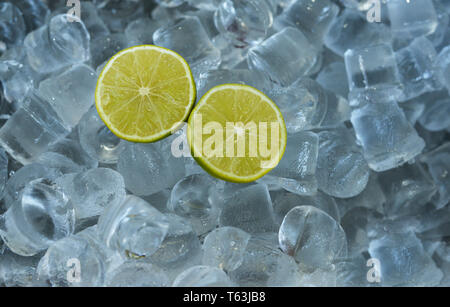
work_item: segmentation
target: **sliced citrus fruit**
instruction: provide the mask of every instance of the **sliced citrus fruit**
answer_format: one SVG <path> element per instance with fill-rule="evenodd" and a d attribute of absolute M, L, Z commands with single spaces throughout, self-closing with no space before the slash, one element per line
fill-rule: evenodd
<path fill-rule="evenodd" d="M 157 141 L 169 135 L 180 127 L 187 119 L 196 99 L 196 89 L 194 79 L 187 63 L 179 54 L 167 49 L 151 45 L 144 45 L 128 48 L 118 53 L 109 60 L 98 78 L 95 96 L 97 110 L 101 118 L 109 129 L 120 138 L 130 141 L 144 143 Z"/>
<path fill-rule="evenodd" d="M 188 131 L 187 135 L 193 158 L 209 173 L 223 180 L 240 183 L 246 183 L 254 181 L 265 175 L 278 164 L 284 153 L 286 145 L 286 129 L 284 119 L 276 104 L 260 91 L 252 87 L 239 84 L 225 84 L 213 88 L 203 96 L 190 115 L 188 122 Z"/>

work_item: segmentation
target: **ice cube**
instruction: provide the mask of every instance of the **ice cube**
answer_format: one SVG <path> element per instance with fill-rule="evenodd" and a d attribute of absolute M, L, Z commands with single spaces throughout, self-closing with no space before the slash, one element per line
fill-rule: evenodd
<path fill-rule="evenodd" d="M 165 270 L 171 280 L 172 280 L 179 274 L 190 267 L 201 264 L 202 258 L 201 243 L 191 226 L 188 220 L 170 213 L 165 215 L 169 223 L 169 228 L 165 239 L 159 248 L 149 259 L 150 262 L 157 265 Z"/>
<path fill-rule="evenodd" d="M 144 1 L 126 0 L 94 0 L 94 4 L 98 7 L 98 13 L 100 17 L 106 24 L 112 33 L 122 33 L 126 26 L 126 25 L 135 20 L 144 16 L 145 12 Z"/>
<path fill-rule="evenodd" d="M 310 268 L 331 269 L 336 260 L 347 256 L 347 243 L 345 233 L 341 226 L 331 217 L 323 211 L 314 207 L 306 206 L 298 206 L 289 211 L 285 217 L 280 227 L 278 235 L 280 247 L 286 254 L 290 255 L 303 266 Z"/>
<path fill-rule="evenodd" d="M 342 56 L 349 49 L 361 49 L 383 43 L 387 43 L 392 40 L 390 31 L 388 27 L 381 23 L 371 23 L 357 11 L 349 9 L 344 9 L 339 16 L 335 18 L 329 27 L 329 31 L 325 36 L 324 41 L 325 45 L 334 52 Z"/>
<path fill-rule="evenodd" d="M 411 215 L 420 211 L 436 192 L 436 187 L 429 175 L 420 164 L 407 165 L 379 174 L 379 182 L 383 192 L 386 197 L 386 201 L 385 210 L 387 214 L 391 216 L 406 215 Z"/>
<path fill-rule="evenodd" d="M 6 153 L 3 149 L 0 149 L 0 199 L 1 197 L 2 199 L 7 180 L 8 180 L 9 175 L 8 177 L 8 157 Z"/>
<path fill-rule="evenodd" d="M 275 191 L 271 192 L 271 196 L 273 200 L 273 204 L 274 210 L 276 217 L 277 224 L 280 225 L 288 212 L 295 207 L 302 205 L 315 207 L 322 210 L 333 218 L 337 221 L 340 221 L 340 211 L 334 198 L 320 191 L 318 191 L 315 195 L 311 196 L 303 196 L 286 191 L 280 190 L 282 191 Z"/>
<path fill-rule="evenodd" d="M 156 21 L 154 21 L 146 17 L 138 19 L 129 23 L 125 30 L 125 34 L 128 40 L 128 42 L 131 46 L 149 44 L 153 44 L 153 34 L 159 26 Z"/>
<path fill-rule="evenodd" d="M 442 86 L 438 81 L 433 69 L 433 66 L 437 56 L 437 54 L 431 42 L 427 39 L 423 37 L 418 37 L 410 45 L 397 51 L 395 55 L 398 65 L 400 80 L 404 88 L 403 94 L 400 101 L 408 100 L 416 97 L 424 93 L 440 89 Z"/>
<path fill-rule="evenodd" d="M 327 113 L 328 101 L 327 93 L 324 90 L 318 83 L 308 78 L 303 78 L 293 83 L 291 86 L 282 89 L 276 88 L 271 91 L 270 95 L 274 102 L 279 106 L 285 120 L 288 133 L 294 133 L 306 130 L 320 127 Z"/>
<path fill-rule="evenodd" d="M 437 76 L 442 84 L 448 89 L 450 90 L 450 46 L 447 46 L 441 50 L 438 56 L 435 61 L 435 67 L 437 74 Z"/>
<path fill-rule="evenodd" d="M 206 266 L 200 265 L 202 266 L 195 266 L 190 268 L 178 275 L 173 283 L 173 287 L 232 287 L 232 282 L 224 271 L 218 268 Z"/>
<path fill-rule="evenodd" d="M 7 2 L 2 2 L 4 3 L 0 3 L 0 23 L 1 27 L 0 36 L 0 42 L 3 46 L 2 49 L 6 49 L 21 44 L 25 36 L 26 32 L 26 28 L 22 13 L 18 7 L 11 3 Z"/>
<path fill-rule="evenodd" d="M 208 266 L 217 267 L 226 271 L 226 272 L 230 272 L 238 268 L 242 264 L 246 248 L 251 236 L 243 230 L 233 227 L 221 227 L 212 231 L 206 236 L 202 247 L 203 251 L 203 264 Z"/>
<path fill-rule="evenodd" d="M 287 141 L 289 144 L 286 149 L 285 153 L 279 164 L 269 174 L 260 181 L 270 184 L 279 186 L 293 193 L 304 195 L 314 195 L 317 191 L 317 182 L 315 177 L 319 146 L 319 140 L 318 135 L 312 132 L 306 131 L 288 135 Z"/>
<path fill-rule="evenodd" d="M 319 133 L 319 150 L 316 175 L 319 189 L 332 196 L 340 198 L 348 198 L 353 197 L 361 193 L 367 185 L 369 177 L 369 168 L 364 158 L 360 147 L 357 146 L 355 137 L 352 132 L 343 125 L 335 130 L 326 130 Z"/>
<path fill-rule="evenodd" d="M 311 0 L 295 0 L 287 8 L 282 11 L 284 12 L 275 19 L 275 27 L 282 29 L 283 27 L 290 26 L 295 27 L 302 31 L 311 43 L 315 45 L 319 48 L 321 48 L 323 44 L 323 39 L 332 21 L 339 14 L 339 6 L 328 0 L 321 1 Z"/>
<path fill-rule="evenodd" d="M 126 262 L 115 269 L 108 272 L 106 282 L 107 287 L 166 287 L 170 286 L 170 280 L 163 270 L 155 265 L 147 263 L 137 262 Z"/>
<path fill-rule="evenodd" d="M 135 196 L 128 195 L 122 203 L 111 203 L 103 212 L 98 221 L 98 232 L 102 241 L 110 248 L 114 250 L 119 251 L 124 259 L 128 258 L 135 259 L 149 257 L 156 252 L 161 245 L 168 231 L 169 223 L 162 213 L 143 200 Z"/>
<path fill-rule="evenodd" d="M 121 152 L 125 149 L 125 141 L 121 140 L 110 131 L 101 120 L 95 107 L 92 107 L 82 118 L 78 126 L 78 133 L 81 146 L 87 154 L 101 163 L 109 164 L 113 164 L 117 163 Z"/>
<path fill-rule="evenodd" d="M 71 201 L 75 209 L 77 219 L 79 220 L 97 217 L 109 206 L 113 207 L 117 207 L 124 201 L 126 193 L 123 178 L 119 173 L 113 170 L 105 168 L 98 168 L 72 175 L 60 177 L 55 181 L 60 185 L 64 192 Z"/>
<path fill-rule="evenodd" d="M 96 227 L 94 226 L 76 234 L 57 241 L 50 246 L 39 262 L 37 269 L 38 279 L 54 287 L 70 286 L 75 287 L 89 287 L 102 286 L 104 283 L 107 258 L 109 253 L 104 245 L 97 239 Z"/>
<path fill-rule="evenodd" d="M 50 73 L 72 64 L 81 63 L 86 61 L 90 58 L 89 49 L 89 43 L 90 37 L 89 33 L 81 20 L 74 16 L 65 14 L 60 14 L 51 18 L 47 24 L 28 34 L 25 39 L 24 44 L 30 65 L 37 71 L 43 73 Z"/>
<path fill-rule="evenodd" d="M 231 198 L 227 200 L 219 217 L 219 226 L 231 226 L 239 228 L 250 233 L 268 232 L 275 230 L 275 224 L 271 198 L 267 186 L 263 184 L 256 184 L 248 187 L 244 187 L 235 192 Z"/>
<path fill-rule="evenodd" d="M 220 52 L 212 43 L 198 17 L 184 16 L 174 20 L 169 24 L 158 29 L 153 35 L 153 40 L 156 45 L 170 49 L 180 54 L 189 64 L 193 71 L 194 76 L 198 76 L 202 72 L 216 68 L 220 65 Z M 195 32 L 194 36 L 190 35 Z"/>
<path fill-rule="evenodd" d="M 258 71 L 252 71 L 245 69 L 220 69 L 216 70 L 212 70 L 202 73 L 197 81 L 197 85 L 198 97 L 201 98 L 208 91 L 217 85 L 234 83 L 239 84 L 243 84 L 251 86 L 256 88 L 263 92 L 268 92 L 268 90 L 272 88 L 272 84 L 270 80 L 262 73 Z"/>
<path fill-rule="evenodd" d="M 172 156 L 170 151 L 161 150 L 160 143 L 148 144 L 127 143 L 126 148 L 120 153 L 117 169 L 124 177 L 126 188 L 134 194 L 140 196 L 145 196 L 153 194 L 163 189 L 171 187 L 184 176 L 185 171 L 183 161 Z"/>
<path fill-rule="evenodd" d="M 390 0 L 387 4 L 392 33 L 396 36 L 403 37 L 417 37 L 427 35 L 433 33 L 436 29 L 438 23 L 437 20 L 437 16 L 432 0 Z"/>
<path fill-rule="evenodd" d="M 346 70 L 344 62 L 332 62 L 331 64 L 325 65 L 317 76 L 316 80 L 321 86 L 330 91 L 334 93 L 343 97 L 348 97 L 349 86 L 347 79 L 341 77 L 346 75 Z"/>
<path fill-rule="evenodd" d="M 417 135 L 417 133 L 408 121 L 396 102 L 392 100 L 387 100 L 379 101 L 376 99 L 369 99 L 368 103 L 352 112 L 351 121 L 355 130 L 356 136 L 364 151 L 364 156 L 370 168 L 378 172 L 385 171 L 397 167 L 414 158 L 422 151 L 425 146 L 424 140 Z"/>
<path fill-rule="evenodd" d="M 104 22 L 100 17 L 98 13 L 97 9 L 93 3 L 84 1 L 86 2 L 82 4 L 82 10 L 81 19 L 85 25 L 90 35 L 91 40 L 97 39 L 99 37 L 108 35 L 110 32 L 108 28 Z M 66 10 L 68 8 L 63 8 Z"/>
<path fill-rule="evenodd" d="M 37 179 L 27 184 L 24 189 L 21 197 L 18 201 L 14 202 L 8 210 L 2 217 L 2 221 L 0 221 L 0 235 L 8 247 L 15 253 L 24 256 L 32 256 L 48 248 L 52 243 L 73 233 L 75 220 L 75 212 L 70 201 L 62 191 L 60 187 L 44 179 Z"/>
<path fill-rule="evenodd" d="M 38 263 L 40 258 L 39 256 L 27 257 L 20 256 L 15 254 L 10 251 L 6 251 L 0 258 L 0 285 L 8 287 L 29 287 L 44 286 L 37 278 L 36 273 L 36 267 Z"/>
<path fill-rule="evenodd" d="M 267 74 L 275 82 L 283 86 L 288 86 L 301 77 L 309 74 L 314 68 L 318 60 L 318 52 L 316 48 L 310 44 L 304 34 L 298 29 L 292 27 L 288 27 L 270 37 L 260 44 L 250 49 L 248 55 L 248 64 L 251 70 L 258 70 Z M 288 61 L 285 59 L 291 59 Z"/>
<path fill-rule="evenodd" d="M 266 1 L 252 0 L 223 0 L 219 4 L 214 17 L 216 28 L 230 40 L 236 44 L 242 46 L 251 45 L 255 45 L 261 42 L 266 37 L 268 30 L 272 25 L 273 21 L 273 16 L 271 10 Z"/>
<path fill-rule="evenodd" d="M 66 138 L 49 147 L 48 151 L 42 154 L 37 158 L 36 162 L 54 169 L 64 174 L 80 172 L 89 169 L 98 167 L 98 162 L 90 157 L 84 152 L 79 143 L 70 139 Z"/>
<path fill-rule="evenodd" d="M 425 128 L 430 131 L 439 131 L 447 129 L 450 125 L 450 117 L 448 116 L 450 113 L 450 97 L 445 99 L 428 101 L 424 106 L 424 111 L 421 115 L 419 119 L 420 124 Z"/>
<path fill-rule="evenodd" d="M 49 78 L 41 82 L 39 86 L 39 93 L 42 98 L 49 102 L 58 115 L 68 126 L 72 127 L 76 126 L 82 117 L 94 103 L 94 98 L 96 82 L 97 78 L 94 70 L 84 64 L 74 66 L 61 74 Z"/>
<path fill-rule="evenodd" d="M 199 235 L 204 234 L 216 227 L 218 224 L 218 218 L 220 210 L 220 204 L 214 202 L 213 196 L 218 193 L 215 180 L 210 176 L 206 174 L 197 174 L 186 177 L 174 185 L 167 203 L 167 208 L 171 211 L 180 216 L 187 218 L 190 222 L 195 232 Z"/>
<path fill-rule="evenodd" d="M 350 210 L 342 217 L 341 224 L 346 236 L 348 244 L 348 252 L 350 256 L 356 256 L 365 252 L 369 249 L 370 239 L 368 234 L 369 230 L 368 225 L 375 223 L 383 218 L 383 215 L 375 210 L 364 207 L 355 207 Z"/>
<path fill-rule="evenodd" d="M 278 245 L 276 233 L 268 233 L 252 236 L 245 251 L 243 263 L 235 270 L 228 273 L 232 281 L 242 287 L 289 287 L 298 286 L 298 282 L 300 277 L 298 267 L 293 258 L 281 252 Z"/>
<path fill-rule="evenodd" d="M 0 130 L 0 143 L 7 152 L 14 158 L 23 164 L 27 164 L 36 159 L 39 155 L 48 150 L 49 146 L 64 138 L 70 131 L 70 127 L 66 125 L 53 109 L 49 102 L 48 102 L 34 93 L 26 98 L 22 107 L 14 113 L 4 126 Z"/>
<path fill-rule="evenodd" d="M 186 1 L 184 0 L 155 0 L 157 1 L 155 2 L 164 7 L 173 8 L 171 7 L 176 7 L 182 4 Z"/>
<path fill-rule="evenodd" d="M 378 176 L 376 172 L 371 171 L 368 182 L 365 189 L 361 193 L 354 197 L 350 198 L 335 198 L 339 208 L 340 215 L 343 216 L 350 210 L 357 207 L 361 207 L 377 211 L 377 212 L 382 213 L 384 212 L 384 205 L 386 201 L 386 198 L 382 190 L 378 180 Z"/>
<path fill-rule="evenodd" d="M 37 0 L 14 0 L 14 5 L 18 7 L 21 11 L 27 28 L 27 32 L 34 30 L 44 24 L 49 14 L 49 9 L 44 1 Z"/>
<path fill-rule="evenodd" d="M 438 269 L 430 256 L 426 254 L 420 241 L 413 233 L 406 233 L 402 234 L 390 234 L 379 239 L 373 240 L 370 244 L 369 252 L 371 257 L 379 260 L 380 264 L 381 282 L 383 286 L 434 286 L 438 285 L 443 276 L 442 272 Z"/>
<path fill-rule="evenodd" d="M 36 179 L 43 178 L 47 179 L 51 181 L 62 175 L 58 169 L 53 169 L 38 163 L 34 163 L 22 167 L 10 176 L 10 177 L 6 183 L 3 196 L 3 200 L 7 209 L 15 202 L 20 200 L 21 195 L 22 191 L 27 184 L 32 181 Z"/>
<path fill-rule="evenodd" d="M 242 65 L 242 64 L 246 64 L 246 58 L 249 48 L 248 46 L 241 46 L 237 45 L 232 42 L 230 42 L 228 38 L 223 34 L 218 34 L 212 38 L 212 42 L 215 47 L 220 50 L 221 56 L 221 60 L 220 69 L 232 69 Z"/>
<path fill-rule="evenodd" d="M 358 105 L 358 95 L 363 94 L 367 91 L 375 91 L 389 97 L 394 99 L 399 97 L 402 93 L 402 88 L 400 82 L 400 78 L 396 60 L 392 47 L 388 44 L 382 44 L 360 49 L 350 49 L 345 52 L 345 61 L 350 93 L 350 105 Z"/>
<path fill-rule="evenodd" d="M 428 153 L 421 157 L 421 161 L 425 162 L 427 165 L 431 175 L 434 181 L 438 187 L 439 195 L 438 199 L 435 203 L 438 208 L 446 206 L 450 200 L 450 168 L 448 163 L 450 154 L 450 143 L 447 142 L 442 145 L 436 149 Z"/>
<path fill-rule="evenodd" d="M 201 10 L 204 10 L 215 11 L 219 5 L 221 1 L 222 0 L 185 0 L 190 5 L 197 8 Z"/>
<path fill-rule="evenodd" d="M 91 41 L 90 45 L 91 59 L 92 67 L 97 68 L 102 64 L 120 51 L 130 46 L 125 34 L 121 33 L 115 33 L 104 36 L 101 36 Z"/>

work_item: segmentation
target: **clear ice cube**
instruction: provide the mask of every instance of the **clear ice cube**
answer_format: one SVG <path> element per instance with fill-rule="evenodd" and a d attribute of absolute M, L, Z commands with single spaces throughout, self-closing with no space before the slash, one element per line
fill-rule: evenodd
<path fill-rule="evenodd" d="M 125 149 L 125 141 L 124 141 L 113 134 L 100 118 L 95 107 L 92 107 L 81 119 L 78 126 L 78 131 L 79 141 L 84 151 L 90 156 L 101 163 L 110 164 L 115 164 L 118 162 L 120 153 Z"/>
<path fill-rule="evenodd" d="M 318 184 L 318 188 L 324 192 L 334 197 L 343 198 L 348 198 L 353 197 L 359 194 L 366 188 L 368 181 L 370 172 L 367 163 L 364 159 L 361 148 L 357 146 L 355 137 L 352 132 L 344 126 L 342 126 L 334 130 L 326 130 L 319 133 L 319 151 L 318 155 L 316 176 Z"/>
<path fill-rule="evenodd" d="M 438 208 L 446 206 L 450 200 L 450 168 L 448 163 L 450 154 L 450 143 L 447 142 L 442 145 L 434 150 L 428 153 L 421 157 L 421 161 L 425 162 L 432 177 L 434 181 L 438 187 L 439 196 L 435 203 Z"/>
<path fill-rule="evenodd" d="M 170 286 L 170 281 L 164 270 L 153 264 L 138 262 L 126 262 L 107 273 L 106 282 L 106 286 L 111 287 L 166 287 Z"/>
<path fill-rule="evenodd" d="M 0 221 L 0 235 L 7 246 L 15 253 L 24 256 L 32 256 L 48 248 L 52 243 L 73 233 L 75 221 L 75 212 L 70 201 L 59 186 L 44 179 L 36 179 L 25 186 L 20 199 L 11 205 Z"/>
<path fill-rule="evenodd" d="M 418 136 L 416 131 L 407 120 L 403 112 L 395 101 L 391 100 L 387 100 L 379 101 L 376 98 L 375 101 L 370 101 L 365 105 L 357 109 L 353 110 L 351 120 L 359 143 L 364 148 L 364 156 L 370 168 L 378 172 L 385 171 L 399 166 L 419 155 L 425 146 L 424 140 Z"/>
<path fill-rule="evenodd" d="M 422 36 L 412 41 L 410 45 L 395 52 L 395 54 L 398 65 L 400 80 L 404 88 L 403 94 L 400 101 L 408 100 L 416 97 L 424 93 L 440 89 L 442 86 L 437 79 L 434 72 L 433 67 L 437 54 L 435 49 L 430 41 Z"/>
<path fill-rule="evenodd" d="M 418 37 L 433 33 L 436 29 L 438 23 L 437 20 L 437 16 L 432 0 L 390 0 L 387 4 L 392 33 L 396 36 L 403 37 Z"/>
<path fill-rule="evenodd" d="M 292 27 L 288 27 L 270 37 L 260 44 L 250 49 L 248 55 L 248 64 L 250 69 L 257 70 L 265 73 L 275 82 L 283 86 L 288 86 L 301 77 L 308 75 L 318 62 L 318 52 L 316 48 L 310 44 L 304 34 L 298 29 Z"/>
<path fill-rule="evenodd" d="M 278 233 L 280 248 L 287 254 L 293 257 L 303 266 L 311 268 L 331 269 L 336 260 L 347 256 L 347 243 L 345 233 L 341 226 L 331 217 L 323 211 L 314 207 L 306 206 L 298 206 L 289 211 L 285 217 L 281 225 Z"/>
<path fill-rule="evenodd" d="M 194 266 L 179 274 L 174 281 L 172 286 L 175 287 L 232 287 L 232 282 L 224 271 L 218 268 L 201 265 L 199 266 Z"/>
<path fill-rule="evenodd" d="M 225 270 L 226 272 L 230 272 L 238 268 L 242 264 L 245 251 L 251 236 L 243 230 L 233 227 L 221 227 L 212 231 L 206 236 L 202 247 L 203 251 L 203 264 Z"/>
<path fill-rule="evenodd" d="M 390 44 L 382 44 L 361 49 L 350 49 L 345 52 L 345 62 L 350 93 L 351 106 L 357 104 L 358 95 L 368 91 L 374 91 L 393 98 L 398 98 L 402 93 L 402 88 L 400 82 L 400 77 L 394 52 Z"/>
<path fill-rule="evenodd" d="M 430 256 L 426 254 L 422 244 L 414 233 L 406 233 L 402 234 L 390 234 L 378 239 L 374 240 L 370 243 L 369 252 L 371 257 L 379 260 L 380 264 L 381 282 L 383 286 L 434 286 L 438 285 L 443 276 L 442 272 L 438 269 Z"/>
<path fill-rule="evenodd" d="M 268 232 L 275 230 L 275 222 L 272 204 L 269 192 L 267 186 L 263 184 L 258 184 L 244 187 L 235 192 L 231 198 L 227 200 L 219 217 L 219 225 L 236 227 L 250 233 Z"/>
<path fill-rule="evenodd" d="M 279 186 L 293 193 L 304 195 L 314 195 L 317 191 L 317 182 L 315 177 L 319 146 L 319 137 L 313 132 L 306 131 L 288 135 L 287 141 L 289 144 L 279 164 L 269 174 L 260 181 L 270 184 Z"/>
<path fill-rule="evenodd" d="M 245 251 L 243 263 L 235 270 L 229 273 L 231 280 L 238 285 L 242 287 L 289 287 L 298 286 L 300 275 L 297 263 L 295 262 L 293 258 L 281 252 L 278 245 L 276 233 L 270 233 L 260 234 L 251 237 Z"/>
<path fill-rule="evenodd" d="M 357 11 L 349 9 L 344 9 L 340 15 L 336 18 L 333 21 L 329 27 L 329 31 L 325 36 L 324 41 L 325 45 L 334 52 L 342 56 L 349 49 L 359 49 L 383 43 L 387 43 L 391 41 L 391 34 L 389 28 L 385 25 L 381 23 L 369 23 L 366 18 Z"/>
<path fill-rule="evenodd" d="M 135 196 L 128 195 L 122 203 L 110 203 L 100 216 L 98 223 L 98 232 L 102 240 L 108 247 L 121 253 L 123 258 L 139 259 L 140 258 L 149 257 L 156 252 L 161 245 L 168 232 L 169 224 L 164 215 L 145 201 Z"/>
<path fill-rule="evenodd" d="M 186 59 L 193 71 L 194 76 L 198 76 L 202 72 L 216 68 L 220 65 L 220 52 L 212 43 L 209 37 L 198 17 L 185 16 L 178 18 L 169 24 L 160 28 L 153 33 L 153 40 L 156 45 L 170 49 L 178 53 Z M 195 32 L 195 35 L 190 35 Z"/>
<path fill-rule="evenodd" d="M 27 164 L 36 159 L 39 155 L 48 150 L 49 146 L 64 138 L 70 132 L 70 128 L 57 114 L 50 104 L 36 93 L 32 93 L 24 102 L 23 106 L 15 112 L 7 122 L 0 130 L 0 143 L 7 152 L 14 158 L 23 164 Z"/>
<path fill-rule="evenodd" d="M 328 0 L 319 1 L 313 0 L 295 0 L 288 7 L 284 9 L 282 14 L 275 19 L 275 27 L 282 29 L 283 27 L 290 26 L 295 27 L 302 31 L 311 43 L 317 45 L 318 48 L 322 47 L 324 37 L 327 32 L 330 25 L 333 20 L 339 13 L 339 6 Z"/>
<path fill-rule="evenodd" d="M 254 0 L 223 0 L 219 4 L 214 17 L 216 28 L 236 44 L 243 46 L 250 45 L 255 45 L 261 42 L 266 37 L 268 30 L 272 25 L 273 21 L 273 16 L 271 10 L 266 1 Z"/>
<path fill-rule="evenodd" d="M 134 194 L 140 196 L 145 196 L 153 194 L 163 189 L 171 187 L 178 181 L 184 177 L 185 169 L 182 159 L 176 159 L 169 151 L 161 150 L 160 143 L 150 144 L 127 143 L 126 148 L 121 152 L 117 166 L 117 170 L 121 173 L 125 181 L 126 188 Z"/>
<path fill-rule="evenodd" d="M 76 126 L 82 117 L 94 103 L 94 96 L 97 77 L 95 71 L 83 64 L 81 65 L 76 65 L 65 71 L 61 74 L 51 77 L 41 82 L 39 86 L 39 93 L 42 98 L 49 102 L 58 115 L 68 126 L 72 127 Z"/>
<path fill-rule="evenodd" d="M 210 176 L 206 174 L 197 174 L 186 177 L 174 185 L 167 203 L 168 210 L 178 215 L 187 218 L 190 222 L 195 232 L 199 235 L 204 234 L 216 227 L 218 224 L 218 218 L 220 210 L 220 204 L 214 202 L 214 194 L 218 193 L 215 180 Z"/>
<path fill-rule="evenodd" d="M 55 180 L 60 185 L 64 192 L 70 199 L 75 209 L 77 220 L 86 219 L 99 216 L 108 206 L 117 207 L 124 201 L 126 193 L 123 178 L 119 173 L 111 169 L 103 168 L 97 168 L 83 172 L 62 177 Z"/>
<path fill-rule="evenodd" d="M 60 14 L 51 18 L 47 24 L 28 34 L 25 39 L 24 44 L 30 65 L 37 71 L 43 73 L 48 73 L 53 72 L 70 65 L 87 61 L 90 57 L 89 48 L 89 43 L 90 37 L 89 33 L 81 20 L 74 16 L 65 14 Z"/>
<path fill-rule="evenodd" d="M 41 259 L 37 267 L 37 273 L 38 279 L 54 287 L 63 287 L 67 286 L 78 287 L 89 287 L 102 286 L 104 282 L 108 252 L 103 244 L 97 239 L 96 227 L 91 227 L 83 231 L 57 241 L 52 244 Z"/>

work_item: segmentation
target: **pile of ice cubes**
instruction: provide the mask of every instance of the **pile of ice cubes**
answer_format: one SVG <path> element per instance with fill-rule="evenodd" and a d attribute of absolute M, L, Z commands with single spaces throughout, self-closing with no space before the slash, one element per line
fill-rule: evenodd
<path fill-rule="evenodd" d="M 1 83 L 0 128 L 0 285 L 23 286 L 450 286 L 450 60 L 449 1 L 433 0 L 108 0 L 74 1 L 56 0 L 14 0 L 0 2 L 0 77 Z M 106 128 L 93 106 L 97 75 L 111 56 L 128 46 L 154 44 L 175 50 L 189 62 L 194 74 L 199 97 L 216 84 L 243 83 L 259 88 L 277 103 L 285 117 L 289 140 L 283 161 L 269 174 L 254 184 L 232 184 L 212 178 L 201 169 L 188 154 L 184 130 L 154 144 L 134 144 L 119 139 Z"/>

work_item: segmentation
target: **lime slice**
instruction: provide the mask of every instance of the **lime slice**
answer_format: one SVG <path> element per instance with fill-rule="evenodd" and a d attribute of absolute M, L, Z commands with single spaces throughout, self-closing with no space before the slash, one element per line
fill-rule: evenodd
<path fill-rule="evenodd" d="M 97 110 L 101 118 L 109 129 L 120 138 L 130 141 L 144 143 L 157 141 L 169 135 L 180 127 L 187 119 L 196 99 L 196 90 L 194 80 L 188 64 L 179 54 L 167 49 L 151 45 L 130 47 L 118 53 L 109 60 L 98 78 L 95 96 Z"/>
<path fill-rule="evenodd" d="M 277 165 L 283 156 L 286 145 L 286 129 L 284 120 L 280 111 L 273 101 L 260 91 L 252 87 L 238 84 L 225 84 L 213 88 L 203 96 L 190 115 L 188 122 L 188 141 L 194 158 L 207 172 L 216 177 L 224 180 L 239 183 L 245 183 L 254 181 L 265 175 Z"/>

